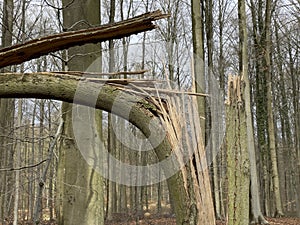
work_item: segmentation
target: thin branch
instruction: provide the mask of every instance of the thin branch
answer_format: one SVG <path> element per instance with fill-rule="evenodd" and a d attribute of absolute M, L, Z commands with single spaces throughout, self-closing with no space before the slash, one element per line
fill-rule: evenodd
<path fill-rule="evenodd" d="M 99 73 L 91 72 L 73 71 L 63 71 L 53 72 L 51 73 L 63 74 L 74 75 L 78 76 L 82 76 L 90 78 L 97 77 L 107 76 L 114 77 L 112 76 L 129 75 L 141 75 L 149 71 L 147 70 L 142 70 L 140 71 L 122 71 L 110 73 Z"/>
<path fill-rule="evenodd" d="M 36 222 L 40 216 L 40 210 L 41 204 L 40 200 L 42 197 L 44 186 L 48 170 L 49 170 L 51 161 L 53 157 L 54 153 L 54 148 L 62 132 L 64 122 L 62 118 L 61 117 L 59 126 L 55 135 L 55 137 L 53 141 L 51 143 L 48 150 L 49 151 L 48 156 L 47 163 L 46 167 L 45 167 L 41 178 L 40 179 L 38 193 L 38 195 L 36 199 L 34 214 L 33 221 L 35 221 Z"/>
<path fill-rule="evenodd" d="M 19 171 L 27 169 L 34 168 L 39 166 L 49 160 L 47 159 L 44 160 L 36 164 L 25 166 L 17 168 L 6 168 L 0 169 L 0 172 L 6 172 L 15 171 Z"/>
<path fill-rule="evenodd" d="M 73 4 L 74 2 L 74 0 L 73 0 L 65 6 L 61 7 L 57 7 L 51 4 L 46 0 L 43 1 L 47 4 L 45 5 L 47 5 L 52 8 L 58 10 L 63 10 L 67 8 Z"/>

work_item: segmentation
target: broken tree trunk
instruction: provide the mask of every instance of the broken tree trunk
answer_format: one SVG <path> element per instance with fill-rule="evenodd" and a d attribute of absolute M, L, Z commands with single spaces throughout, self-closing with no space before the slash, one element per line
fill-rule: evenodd
<path fill-rule="evenodd" d="M 227 225 L 240 225 L 249 224 L 249 191 L 250 182 L 249 159 L 249 155 L 247 147 L 247 138 L 246 119 L 244 93 L 244 84 L 240 77 L 241 76 L 229 76 L 228 81 L 228 97 L 226 107 L 227 105 L 227 127 L 226 131 L 227 153 L 227 168 L 228 190 L 228 212 Z"/>
<path fill-rule="evenodd" d="M 176 217 L 177 224 L 210 225 L 215 224 L 212 199 L 206 162 L 206 158 L 204 149 L 197 137 L 201 136 L 200 131 L 199 124 L 196 119 L 198 114 L 192 102 L 188 101 L 193 113 L 184 113 L 181 115 L 190 115 L 189 119 L 177 119 L 178 112 L 177 109 L 184 107 L 173 106 L 172 102 L 167 101 L 167 108 L 162 104 L 161 95 L 159 94 L 154 97 L 149 92 L 149 96 L 144 96 L 147 92 L 142 88 L 151 81 L 126 80 L 123 84 L 114 79 L 110 81 L 103 79 L 98 79 L 79 76 L 78 73 L 45 73 L 30 73 L 26 74 L 10 73 L 0 74 L 0 98 L 12 97 L 21 98 L 27 98 L 34 97 L 60 100 L 72 103 L 76 103 L 104 110 L 120 116 L 126 119 L 139 128 L 149 140 L 152 145 L 156 146 L 154 149 L 164 172 L 166 176 L 171 198 L 174 205 L 174 210 Z M 192 127 L 187 126 L 182 130 L 182 123 L 189 120 Z M 193 126 L 194 128 L 192 143 L 190 139 L 191 132 L 187 133 L 188 128 L 190 132 Z M 158 143 L 160 136 L 166 130 L 166 136 Z M 197 169 L 196 169 L 192 158 L 193 154 L 196 162 Z M 169 95 L 175 97 L 172 91 Z M 154 178 L 159 176 L 154 173 Z"/>
<path fill-rule="evenodd" d="M 191 117 L 189 121 L 194 128 L 193 145 L 187 148 L 190 137 L 188 132 L 183 132 L 179 123 L 174 130 L 175 121 L 186 121 L 182 119 L 171 118 L 169 114 L 172 105 L 169 101 L 166 109 L 158 92 L 174 94 L 185 94 L 170 90 L 156 90 L 157 96 L 153 97 L 151 92 L 155 89 L 155 85 L 149 85 L 149 81 L 143 81 L 107 79 L 99 79 L 98 74 L 83 74 L 79 72 L 60 73 L 43 73 L 27 74 L 5 73 L 0 75 L 0 98 L 43 98 L 60 100 L 71 103 L 75 103 L 101 109 L 123 117 L 139 128 L 149 140 L 153 147 L 160 162 L 161 167 L 167 179 L 171 199 L 174 204 L 174 209 L 177 224 L 211 225 L 215 224 L 214 212 L 204 149 L 197 137 L 201 136 L 201 130 L 198 123 Z M 51 52 L 86 43 L 94 43 L 127 36 L 155 28 L 153 21 L 169 16 L 156 11 L 122 22 L 82 31 L 59 34 L 35 40 L 0 51 L 0 67 L 24 62 Z M 189 103 L 194 115 L 198 115 L 197 110 L 192 108 L 193 104 Z M 159 134 L 166 132 L 166 136 L 159 141 Z M 192 158 L 193 150 L 195 151 L 194 157 L 197 165 L 196 169 Z M 179 107 L 175 105 L 175 109 L 184 108 L 182 103 Z M 186 125 L 185 129 L 190 131 L 190 127 Z M 176 115 L 178 111 L 172 110 Z M 154 178 L 158 177 L 156 172 Z M 193 92 L 188 95 L 195 95 Z"/>
<path fill-rule="evenodd" d="M 97 27 L 76 31 L 65 32 L 45 37 L 32 40 L 25 43 L 12 46 L 0 50 L 0 68 L 10 65 L 19 64 L 26 61 L 60 50 L 79 45 L 90 43 L 97 43 L 113 39 L 116 39 L 151 30 L 156 28 L 156 25 L 151 22 L 168 17 L 167 13 L 162 15 L 161 11 L 154 11 L 123 21 L 111 24 L 104 25 Z"/>

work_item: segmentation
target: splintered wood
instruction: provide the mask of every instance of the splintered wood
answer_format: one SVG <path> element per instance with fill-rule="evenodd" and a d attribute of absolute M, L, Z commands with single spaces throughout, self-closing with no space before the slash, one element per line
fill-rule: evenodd
<path fill-rule="evenodd" d="M 172 147 L 173 154 L 175 154 L 177 161 L 180 165 L 186 193 L 190 201 L 190 208 L 196 207 L 198 212 L 202 216 L 198 219 L 197 224 L 214 224 L 214 214 L 213 209 L 211 192 L 205 190 L 210 190 L 210 184 L 204 142 L 202 139 L 202 132 L 200 124 L 200 120 L 198 112 L 197 102 L 195 96 L 187 94 L 179 94 L 167 95 L 162 98 L 160 95 L 160 90 L 157 90 L 158 96 L 157 100 L 160 107 L 161 114 L 159 115 L 166 131 L 166 135 Z M 169 90 L 169 93 L 178 92 L 174 90 Z M 192 185 L 194 190 L 189 190 Z M 164 103 L 161 99 L 165 99 Z"/>

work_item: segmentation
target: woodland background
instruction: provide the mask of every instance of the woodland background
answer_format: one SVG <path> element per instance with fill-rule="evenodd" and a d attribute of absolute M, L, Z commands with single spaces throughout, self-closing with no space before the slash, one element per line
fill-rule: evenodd
<path fill-rule="evenodd" d="M 299 58 L 300 6 L 299 0 L 270 1 L 248 0 L 246 4 L 246 21 L 245 28 L 248 32 L 247 52 L 248 58 L 247 62 L 250 88 L 251 108 L 253 124 L 260 205 L 262 214 L 267 217 L 286 216 L 300 217 L 300 91 Z M 69 127 L 65 125 L 60 136 L 56 135 L 62 117 L 66 121 L 70 105 L 53 100 L 37 99 L 0 99 L 0 223 L 6 224 L 10 221 L 55 221 L 59 218 L 75 215 L 74 212 L 59 211 L 60 198 L 69 198 L 58 191 L 60 186 L 72 186 L 72 179 L 79 179 L 70 174 L 66 177 L 60 175 L 66 166 L 76 170 L 89 171 L 90 169 L 80 161 L 80 156 L 67 154 L 64 150 Z M 147 12 L 159 9 L 171 15 L 168 19 L 156 22 L 159 28 L 153 31 L 103 43 L 99 47 L 100 51 L 99 72 L 135 71 L 148 70 L 145 74 L 130 77 L 138 79 L 168 79 L 182 89 L 189 90 L 193 84 L 192 62 L 193 50 L 192 2 L 187 0 L 178 0 L 136 1 L 132 0 L 110 1 L 102 0 L 100 6 L 101 17 L 98 24 L 110 23 L 123 20 Z M 205 64 L 206 86 L 202 91 L 212 96 L 217 93 L 210 83 L 217 82 L 222 97 L 220 106 L 227 100 L 228 80 L 231 74 L 238 74 L 240 70 L 239 45 L 239 27 L 238 2 L 227 0 L 204 0 L 200 5 L 203 36 L 203 52 L 201 57 Z M 77 4 L 77 1 L 43 0 L 4 0 L 0 1 L 1 47 L 17 44 L 36 38 L 71 29 L 78 24 L 67 24 L 63 17 L 63 11 L 67 5 Z M 103 192 L 104 219 L 126 221 L 130 218 L 140 219 L 147 214 L 173 215 L 166 182 L 140 187 L 126 187 L 98 177 L 94 180 Z M 228 196 L 230 192 L 228 185 L 227 167 L 228 161 L 227 156 L 228 138 L 225 138 L 225 107 L 216 107 L 207 100 L 205 132 L 207 151 L 209 157 L 210 174 L 216 219 L 225 219 L 228 212 Z M 157 157 L 153 152 L 131 151 L 118 142 L 111 129 L 111 123 L 117 124 L 124 133 L 133 129 L 137 135 L 142 135 L 136 128 L 118 117 L 99 111 L 99 115 L 102 139 L 109 150 L 119 158 L 127 162 L 140 164 L 157 162 Z M 52 53 L 19 65 L 3 68 L 2 71 L 23 72 L 60 71 L 68 69 L 83 71 L 86 67 L 81 59 L 74 59 L 76 55 L 82 57 L 79 49 Z M 93 25 L 80 21 L 88 27 Z M 89 209 L 77 208 L 82 211 Z"/>

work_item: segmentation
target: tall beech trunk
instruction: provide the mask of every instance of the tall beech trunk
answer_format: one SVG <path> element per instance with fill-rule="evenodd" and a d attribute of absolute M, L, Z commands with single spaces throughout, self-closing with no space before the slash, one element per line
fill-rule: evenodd
<path fill-rule="evenodd" d="M 249 154 L 250 172 L 250 176 L 251 210 L 251 223 L 257 223 L 268 224 L 268 223 L 263 216 L 261 211 L 259 189 L 257 172 L 255 147 L 253 125 L 252 118 L 251 103 L 250 88 L 250 84 L 248 70 L 248 38 L 246 18 L 246 13 L 245 0 L 239 0 L 238 3 L 239 27 L 239 72 L 241 77 L 243 77 L 244 85 L 245 85 L 244 90 L 245 112 L 246 116 L 247 142 L 247 146 Z"/>
<path fill-rule="evenodd" d="M 102 179 L 99 173 L 89 166 L 81 154 L 76 143 L 75 137 L 73 133 L 73 125 L 72 123 L 74 106 L 71 104 L 63 102 L 62 107 L 62 116 L 64 121 L 63 136 L 61 144 L 60 159 L 58 168 L 59 182 L 59 200 L 60 204 L 58 210 L 58 218 L 59 224 L 66 225 L 84 225 L 95 224 L 99 225 L 104 224 L 103 200 L 102 185 Z M 100 8 L 99 1 L 95 0 L 86 2 L 86 1 L 75 0 L 70 6 L 65 8 L 63 12 L 64 28 L 68 30 L 72 27 L 72 30 L 87 28 L 85 23 L 79 21 L 85 21 L 91 25 L 98 25 L 100 22 Z M 70 70 L 81 71 L 97 72 L 99 68 L 89 68 L 94 61 L 99 57 L 100 47 L 97 45 L 90 44 L 80 47 L 75 47 L 68 50 L 68 62 L 66 68 Z M 93 145 L 96 138 L 100 138 L 95 132 L 95 136 L 91 137 L 90 144 L 86 148 L 90 151 L 97 151 L 98 146 Z M 67 5 L 71 2 L 68 0 L 63 0 L 63 5 Z"/>
<path fill-rule="evenodd" d="M 265 47 L 264 62 L 265 68 L 264 66 L 266 84 L 267 88 L 267 104 L 268 126 L 268 133 L 269 145 L 270 157 L 272 172 L 271 170 L 272 175 L 272 179 L 275 201 L 275 215 L 280 217 L 284 215 L 283 213 L 281 195 L 279 182 L 279 178 L 277 160 L 277 152 L 275 140 L 274 115 L 273 117 L 273 98 L 272 89 L 271 54 L 271 28 L 272 6 L 272 0 L 266 0 L 265 24 L 265 29 L 263 39 L 265 39 Z"/>
<path fill-rule="evenodd" d="M 194 71 L 194 79 L 196 92 L 201 93 L 205 93 L 205 80 L 204 65 L 205 67 L 204 58 L 204 44 L 203 37 L 204 33 L 203 22 L 203 5 L 202 1 L 198 0 L 193 0 L 191 5 L 192 9 L 192 23 L 193 45 L 193 49 Z M 203 130 L 202 139 L 205 140 L 205 99 L 199 97 L 197 102 L 201 126 L 201 130 Z"/>
<path fill-rule="evenodd" d="M 271 194 L 273 191 L 274 199 L 274 214 L 281 217 L 283 214 L 280 189 L 279 183 L 277 159 L 277 152 L 275 140 L 275 128 L 273 112 L 272 74 L 271 55 L 271 23 L 273 8 L 276 1 L 268 0 L 266 1 L 258 0 L 258 7 L 253 0 L 251 0 L 251 10 L 253 26 L 253 38 L 255 46 L 256 66 L 256 114 L 257 122 L 258 144 L 260 150 L 263 181 L 263 194 L 265 210 L 265 214 L 270 216 L 272 208 L 270 204 L 271 200 Z"/>

